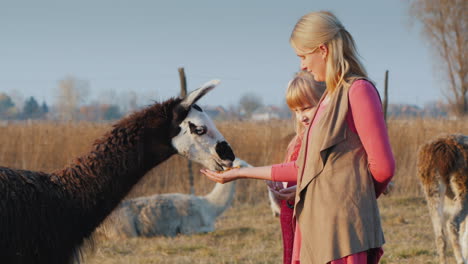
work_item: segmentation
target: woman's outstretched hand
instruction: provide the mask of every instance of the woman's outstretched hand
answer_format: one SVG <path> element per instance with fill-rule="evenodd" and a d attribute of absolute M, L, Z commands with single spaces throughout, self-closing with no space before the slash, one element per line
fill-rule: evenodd
<path fill-rule="evenodd" d="M 214 171 L 206 169 L 201 169 L 200 172 L 204 174 L 211 180 L 223 184 L 240 178 L 239 172 L 240 168 L 235 168 L 225 171 Z"/>
<path fill-rule="evenodd" d="M 214 171 L 206 169 L 199 170 L 200 172 L 206 175 L 210 179 L 216 182 L 220 183 L 224 183 L 228 182 L 242 178 L 266 180 L 271 180 L 271 166 L 264 166 L 262 167 L 249 167 L 233 168 L 228 170 L 222 171 Z"/>

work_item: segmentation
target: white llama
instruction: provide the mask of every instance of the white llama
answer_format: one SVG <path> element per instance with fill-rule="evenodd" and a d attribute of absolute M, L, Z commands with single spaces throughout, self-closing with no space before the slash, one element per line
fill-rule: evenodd
<path fill-rule="evenodd" d="M 158 194 L 146 197 L 141 197 L 123 201 L 100 228 L 99 232 L 109 238 L 124 238 L 142 236 L 146 237 L 159 236 L 174 236 L 178 234 L 190 234 L 211 232 L 214 231 L 215 223 L 216 219 L 231 205 L 235 191 L 235 181 L 230 183 L 222 184 L 217 183 L 212 191 L 205 196 L 198 196 L 178 193 L 162 194 Z M 236 158 L 232 166 L 246 167 L 251 166 L 244 161 Z"/>

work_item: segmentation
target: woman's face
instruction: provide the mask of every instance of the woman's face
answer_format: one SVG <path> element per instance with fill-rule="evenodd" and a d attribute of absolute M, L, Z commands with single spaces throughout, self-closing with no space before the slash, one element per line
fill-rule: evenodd
<path fill-rule="evenodd" d="M 301 69 L 309 72 L 313 75 L 315 80 L 320 82 L 324 82 L 326 77 L 326 57 L 328 53 L 328 49 L 325 45 L 321 44 L 321 45 L 309 52 L 303 53 L 305 52 L 300 52 L 296 50 L 296 53 L 299 57 L 301 61 Z"/>
<path fill-rule="evenodd" d="M 313 117 L 313 114 L 315 107 L 311 105 L 307 105 L 293 109 L 294 113 L 295 111 L 295 116 L 297 120 L 299 120 L 304 127 L 307 127 L 310 123 Z"/>

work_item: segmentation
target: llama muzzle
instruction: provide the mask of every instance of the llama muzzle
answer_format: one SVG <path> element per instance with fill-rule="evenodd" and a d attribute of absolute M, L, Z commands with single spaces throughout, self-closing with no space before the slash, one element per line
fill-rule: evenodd
<path fill-rule="evenodd" d="M 235 156 L 231 148 L 227 142 L 226 141 L 222 141 L 217 143 L 215 148 L 216 152 L 221 160 L 222 160 L 222 164 L 221 165 L 225 167 L 232 167 L 232 164 L 235 158 Z"/>

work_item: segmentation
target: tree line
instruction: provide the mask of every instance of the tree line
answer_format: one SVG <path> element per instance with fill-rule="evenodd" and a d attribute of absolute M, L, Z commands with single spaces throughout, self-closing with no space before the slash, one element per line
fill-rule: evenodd
<path fill-rule="evenodd" d="M 123 116 L 123 114 L 118 105 L 112 104 L 104 104 L 96 103 L 80 106 L 75 108 L 68 106 L 65 109 L 58 106 L 53 107 L 50 109 L 49 105 L 45 102 L 40 103 L 32 96 L 26 99 L 22 107 L 17 107 L 9 95 L 5 93 L 0 93 L 0 120 L 47 120 L 74 121 L 78 120 L 89 121 L 109 121 L 119 119 Z"/>
<path fill-rule="evenodd" d="M 67 121 L 111 121 L 119 119 L 128 113 L 138 109 L 136 94 L 131 92 L 129 96 L 125 96 L 125 102 L 115 103 L 107 103 L 114 100 L 105 97 L 115 97 L 115 95 L 101 96 L 101 102 L 95 101 L 91 103 L 86 103 L 86 99 L 89 89 L 89 82 L 72 77 L 67 77 L 59 81 L 56 97 L 58 99 L 55 104 L 50 106 L 45 102 L 40 102 L 33 96 L 28 97 L 24 102 L 19 103 L 17 97 L 14 101 L 11 96 L 0 91 L 0 120 L 44 120 Z M 225 107 L 207 107 L 206 112 L 215 119 L 250 119 L 255 112 L 260 110 L 265 107 L 260 96 L 252 93 L 247 93 L 240 97 L 237 105 L 233 105 Z M 282 112 L 282 116 L 289 116 L 289 111 L 286 106 L 277 108 Z M 267 108 L 262 111 L 268 111 Z"/>
<path fill-rule="evenodd" d="M 34 97 L 29 97 L 24 103 L 23 109 L 18 109 L 13 101 L 10 96 L 4 93 L 0 93 L 0 119 L 5 120 L 16 120 L 39 119 L 45 119 L 49 111 L 48 105 L 44 102 L 40 105 Z"/>
<path fill-rule="evenodd" d="M 51 107 L 45 102 L 40 103 L 32 96 L 25 100 L 22 106 L 17 106 L 8 94 L 0 92 L 0 120 L 48 120 L 71 121 L 109 121 L 119 119 L 123 116 L 123 112 L 117 104 L 102 103 L 96 102 L 89 104 L 83 104 L 84 100 L 88 90 L 88 82 L 71 77 L 67 77 L 59 82 L 58 92 L 57 96 L 59 100 L 56 105 Z"/>

